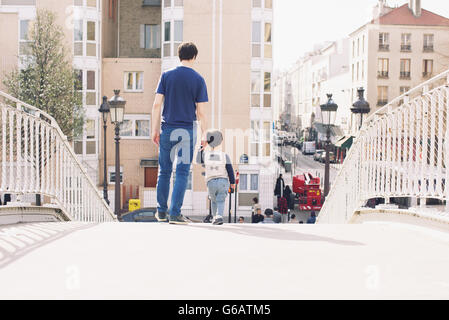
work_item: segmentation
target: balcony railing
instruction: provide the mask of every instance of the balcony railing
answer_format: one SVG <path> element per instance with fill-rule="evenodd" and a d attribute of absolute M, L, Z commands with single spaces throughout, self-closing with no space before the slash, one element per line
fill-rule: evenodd
<path fill-rule="evenodd" d="M 423 72 L 423 78 L 431 78 L 432 76 L 432 72 Z"/>
<path fill-rule="evenodd" d="M 411 77 L 411 72 L 400 72 L 400 79 L 410 79 Z"/>
<path fill-rule="evenodd" d="M 377 102 L 377 106 L 380 107 L 382 107 L 388 104 L 388 100 L 378 100 Z"/>
<path fill-rule="evenodd" d="M 401 45 L 401 52 L 411 52 L 411 45 Z"/>
<path fill-rule="evenodd" d="M 378 71 L 378 78 L 381 79 L 388 79 L 389 77 L 389 72 L 387 71 Z"/>
<path fill-rule="evenodd" d="M 390 50 L 389 44 L 379 44 L 379 51 L 389 51 L 389 48 Z"/>
<path fill-rule="evenodd" d="M 423 52 L 434 52 L 434 46 L 432 45 L 425 45 L 423 48 Z"/>

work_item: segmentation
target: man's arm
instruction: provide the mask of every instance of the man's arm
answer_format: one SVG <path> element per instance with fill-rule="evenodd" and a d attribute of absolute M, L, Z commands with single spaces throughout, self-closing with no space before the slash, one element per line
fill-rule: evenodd
<path fill-rule="evenodd" d="M 164 99 L 164 95 L 160 94 L 156 94 L 152 110 L 152 141 L 158 146 L 159 146 L 160 138 L 161 116 L 161 112 L 162 104 Z"/>
<path fill-rule="evenodd" d="M 208 125 L 205 111 L 206 107 L 206 103 L 197 103 L 196 114 L 197 112 L 197 118 L 200 123 L 201 131 L 202 133 L 201 144 L 204 148 L 207 144 L 207 139 L 206 134 L 207 136 Z"/>

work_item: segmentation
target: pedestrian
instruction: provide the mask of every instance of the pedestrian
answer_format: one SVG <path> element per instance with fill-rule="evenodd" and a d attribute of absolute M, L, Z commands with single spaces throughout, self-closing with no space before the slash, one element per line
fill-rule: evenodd
<path fill-rule="evenodd" d="M 252 223 L 255 223 L 257 222 L 254 222 L 254 218 L 257 213 L 258 209 L 261 209 L 261 207 L 259 203 L 259 201 L 257 197 L 254 197 L 252 200 L 253 203 L 252 208 L 252 218 L 251 216 Z"/>
<path fill-rule="evenodd" d="M 316 222 L 316 215 L 314 211 L 312 211 L 311 214 L 312 215 L 308 218 L 307 223 L 308 224 L 315 224 Z"/>
<path fill-rule="evenodd" d="M 168 220 L 172 224 L 185 224 L 189 222 L 180 214 L 188 181 L 196 141 L 197 129 L 194 124 L 198 119 L 203 133 L 201 141 L 202 146 L 206 146 L 206 138 L 207 122 L 205 112 L 205 106 L 208 101 L 208 97 L 206 83 L 203 77 L 193 69 L 198 53 L 197 47 L 192 43 L 182 43 L 177 50 L 181 65 L 162 74 L 157 89 L 152 111 L 152 140 L 159 148 L 159 173 L 157 185 L 157 198 L 158 206 L 156 215 L 157 221 L 164 222 Z M 175 156 L 177 160 L 176 167 L 176 175 L 172 195 L 170 209 L 167 205 L 170 191 L 170 182 Z M 162 103 L 164 106 L 162 112 Z"/>
<path fill-rule="evenodd" d="M 239 217 L 239 218 L 238 222 L 242 224 L 245 223 L 245 218 L 243 217 Z"/>
<path fill-rule="evenodd" d="M 298 223 L 297 218 L 296 220 L 296 215 L 294 214 L 291 215 L 290 223 Z"/>
<path fill-rule="evenodd" d="M 205 169 L 205 177 L 209 196 L 211 203 L 212 214 L 214 217 L 212 224 L 217 225 L 221 225 L 224 223 L 223 216 L 225 205 L 225 201 L 229 191 L 235 188 L 235 179 L 233 167 L 229 156 L 216 148 L 220 146 L 223 140 L 223 134 L 218 130 L 210 130 L 207 134 L 207 141 L 208 147 L 199 151 L 197 162 L 204 165 Z"/>
<path fill-rule="evenodd" d="M 264 216 L 262 214 L 260 206 L 259 208 L 257 208 L 256 214 L 254 216 L 252 224 L 253 223 L 260 223 L 264 221 Z"/>
<path fill-rule="evenodd" d="M 274 213 L 272 209 L 266 209 L 264 213 L 264 217 L 265 216 L 263 221 L 261 221 L 261 223 L 268 224 L 273 224 L 275 223 L 273 219 L 273 213 Z"/>
<path fill-rule="evenodd" d="M 287 201 L 287 205 L 288 209 L 294 209 L 292 205 L 293 205 L 292 193 L 291 189 L 289 185 L 288 184 L 285 188 L 284 193 L 284 197 L 285 197 Z"/>
<path fill-rule="evenodd" d="M 284 188 L 285 190 L 285 182 L 284 182 L 282 174 L 281 173 L 277 179 L 275 188 L 274 192 L 275 196 L 276 196 L 279 198 L 283 196 Z"/>

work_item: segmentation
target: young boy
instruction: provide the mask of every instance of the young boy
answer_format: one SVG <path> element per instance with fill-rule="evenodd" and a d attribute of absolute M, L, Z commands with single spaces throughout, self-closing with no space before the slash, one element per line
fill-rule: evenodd
<path fill-rule="evenodd" d="M 225 202 L 230 186 L 233 190 L 235 187 L 235 180 L 234 171 L 229 156 L 221 151 L 215 150 L 223 141 L 223 137 L 221 132 L 217 130 L 210 130 L 207 134 L 207 139 L 208 147 L 201 150 L 198 154 L 197 162 L 201 164 L 205 167 L 205 177 L 208 189 L 209 196 L 211 200 L 211 207 L 214 218 L 212 223 L 215 225 L 223 225 L 223 215 L 225 206 Z"/>

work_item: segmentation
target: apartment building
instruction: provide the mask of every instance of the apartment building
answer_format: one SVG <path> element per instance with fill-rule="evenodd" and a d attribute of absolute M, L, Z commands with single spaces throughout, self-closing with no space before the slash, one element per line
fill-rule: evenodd
<path fill-rule="evenodd" d="M 373 112 L 385 105 L 390 101 L 403 93 L 447 69 L 449 65 L 449 19 L 445 18 L 426 10 L 421 7 L 421 0 L 411 0 L 407 3 L 397 8 L 389 7 L 385 0 L 381 0 L 375 8 L 373 20 L 358 29 L 350 34 L 351 52 L 350 60 L 351 74 L 351 99 L 353 103 L 357 98 L 357 87 L 363 87 L 367 90 L 365 94 Z"/>
<path fill-rule="evenodd" d="M 71 54 L 70 58 L 82 84 L 83 104 L 86 117 L 85 128 L 83 136 L 77 137 L 73 144 L 74 150 L 94 181 L 99 182 L 98 167 L 100 151 L 98 142 L 99 136 L 99 120 L 98 107 L 100 99 L 101 71 L 102 56 L 101 49 L 101 4 L 99 0 L 0 0 L 0 24 L 2 32 L 0 36 L 0 75 L 10 71 L 14 68 L 20 67 L 21 58 L 24 54 L 29 43 L 28 33 L 31 25 L 36 16 L 36 11 L 40 9 L 46 9 L 56 13 L 56 22 L 61 25 L 65 36 L 64 44 Z"/>
<path fill-rule="evenodd" d="M 295 128 L 299 132 L 313 127 L 315 122 L 322 123 L 320 105 L 327 102 L 327 94 L 332 94 L 335 101 L 339 106 L 337 117 L 335 124 L 341 127 L 345 132 L 349 130 L 350 118 L 350 93 L 348 89 L 351 83 L 349 73 L 349 39 L 343 39 L 339 41 L 323 43 L 315 46 L 314 51 L 308 53 L 300 59 L 287 71 L 279 75 L 275 82 L 275 94 L 276 108 L 275 114 L 279 116 L 281 122 L 287 119 L 291 122 L 296 124 Z M 287 117 L 286 113 L 291 113 Z"/>
<path fill-rule="evenodd" d="M 115 166 L 114 129 L 109 122 L 107 130 L 107 154 L 103 152 L 103 122 L 98 111 L 104 95 L 111 99 L 116 88 L 126 101 L 125 120 L 120 129 L 122 198 L 123 208 L 129 198 L 140 198 L 144 207 L 156 207 L 156 188 L 158 169 L 158 151 L 151 141 L 151 112 L 154 93 L 161 73 L 178 65 L 177 48 L 184 41 L 194 41 L 199 49 L 196 70 L 204 76 L 209 90 L 209 126 L 222 130 L 225 136 L 224 150 L 231 154 L 233 163 L 240 174 L 238 206 L 240 215 L 250 215 L 252 198 L 259 197 L 263 208 L 273 207 L 274 171 L 272 164 L 273 155 L 271 141 L 273 124 L 272 97 L 272 52 L 273 4 L 271 0 L 40 0 L 0 0 L 0 28 L 11 31 L 0 36 L 0 72 L 8 72 L 19 65 L 19 58 L 27 41 L 27 31 L 40 8 L 46 8 L 56 13 L 58 22 L 64 29 L 66 46 L 72 54 L 71 60 L 81 82 L 86 120 L 84 134 L 73 141 L 73 148 L 95 182 L 101 187 L 105 178 L 109 187 L 109 199 L 114 206 Z M 183 209 L 184 214 L 201 216 L 207 213 L 207 192 L 201 166 L 193 165 Z M 106 155 L 107 177 L 103 176 L 103 160 Z"/>

